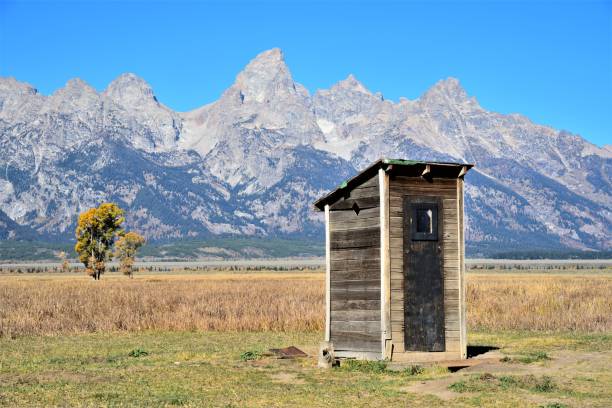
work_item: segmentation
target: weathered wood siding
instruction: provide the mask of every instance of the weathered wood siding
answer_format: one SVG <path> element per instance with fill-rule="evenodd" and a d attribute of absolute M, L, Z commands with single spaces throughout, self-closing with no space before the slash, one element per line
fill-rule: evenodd
<path fill-rule="evenodd" d="M 381 333 L 380 234 L 380 220 L 378 175 L 350 190 L 350 195 L 330 205 L 329 221 L 330 237 L 330 311 L 330 339 L 333 343 L 335 350 L 356 352 L 381 353 Z M 359 207 L 356 212 L 355 204 Z"/>
<path fill-rule="evenodd" d="M 391 314 L 392 340 L 394 351 L 394 360 L 397 353 L 404 353 L 404 318 L 403 227 L 403 197 L 407 195 L 416 197 L 423 196 L 436 196 L 442 199 L 443 223 L 437 227 L 442 229 L 443 247 L 444 299 L 445 339 L 446 352 L 457 353 L 457 359 L 465 342 L 462 338 L 461 322 L 463 315 L 461 303 L 464 289 L 461 283 L 461 266 L 460 229 L 462 221 L 459 212 L 459 207 L 463 204 L 458 201 L 458 179 L 434 179 L 430 182 L 422 178 L 397 176 L 391 178 L 389 187 L 391 274 Z"/>
<path fill-rule="evenodd" d="M 458 214 L 459 252 L 460 294 L 460 349 L 462 358 L 467 358 L 467 331 L 466 308 L 466 299 L 467 293 L 465 273 L 465 238 L 464 233 L 465 229 L 464 222 L 464 181 L 462 177 L 457 180 L 458 208 Z"/>

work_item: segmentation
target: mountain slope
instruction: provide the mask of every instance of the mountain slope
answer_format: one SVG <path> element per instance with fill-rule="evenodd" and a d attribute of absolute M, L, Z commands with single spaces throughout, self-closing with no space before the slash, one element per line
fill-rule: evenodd
<path fill-rule="evenodd" d="M 165 239 L 213 236 L 219 234 L 266 236 L 321 236 L 322 218 L 311 210 L 312 201 L 380 156 L 473 162 L 478 166 L 468 174 L 466 188 L 467 237 L 470 248 L 497 249 L 545 248 L 612 249 L 612 189 L 610 177 L 612 153 L 609 147 L 600 148 L 573 134 L 534 124 L 522 115 L 503 115 L 485 110 L 452 78 L 440 81 L 416 100 L 401 99 L 397 104 L 371 92 L 352 75 L 327 90 L 318 90 L 313 96 L 293 79 L 280 50 L 262 52 L 239 73 L 234 84 L 216 101 L 186 114 L 174 112 L 159 102 L 147 82 L 130 73 L 119 76 L 101 94 L 77 78 L 50 96 L 40 95 L 33 87 L 10 78 L 0 78 L 0 193 L 0 239 L 24 236 L 64 239 L 72 235 L 77 213 L 104 200 L 113 200 L 128 210 L 128 223 L 152 239 Z"/>

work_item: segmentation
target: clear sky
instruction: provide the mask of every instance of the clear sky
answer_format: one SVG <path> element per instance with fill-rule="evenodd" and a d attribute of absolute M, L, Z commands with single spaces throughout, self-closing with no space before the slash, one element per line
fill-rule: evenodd
<path fill-rule="evenodd" d="M 233 81 L 237 73 L 259 52 L 274 47 L 281 47 L 295 79 L 312 91 L 328 87 L 352 73 L 372 91 L 381 91 L 387 99 L 396 100 L 401 96 L 415 99 L 440 79 L 453 76 L 459 79 L 470 95 L 475 96 L 484 108 L 504 113 L 522 113 L 539 123 L 574 132 L 599 145 L 612 143 L 612 2 L 598 1 L 422 2 L 347 1 L 325 2 L 274 1 L 246 2 L 133 1 L 127 3 L 86 1 L 42 2 L 0 0 L 0 76 L 13 76 L 34 86 L 45 95 L 51 93 L 73 77 L 79 77 L 101 91 L 114 78 L 124 72 L 134 72 L 149 82 L 161 102 L 178 111 L 190 110 L 216 99 Z"/>

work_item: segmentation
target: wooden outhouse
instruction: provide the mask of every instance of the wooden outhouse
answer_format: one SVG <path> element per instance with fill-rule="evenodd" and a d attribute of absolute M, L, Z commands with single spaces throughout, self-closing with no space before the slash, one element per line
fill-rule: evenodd
<path fill-rule="evenodd" d="M 466 322 L 465 297 L 463 179 L 472 164 L 386 159 L 381 159 L 316 202 L 315 206 L 325 213 L 326 241 L 326 317 L 325 340 L 331 342 L 336 356 L 414 362 L 466 359 Z"/>

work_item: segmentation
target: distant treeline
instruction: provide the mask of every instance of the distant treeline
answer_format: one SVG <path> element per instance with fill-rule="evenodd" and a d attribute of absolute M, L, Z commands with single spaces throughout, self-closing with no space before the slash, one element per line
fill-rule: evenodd
<path fill-rule="evenodd" d="M 150 272 L 173 273 L 208 272 L 285 272 L 319 272 L 323 271 L 321 266 L 243 266 L 238 265 L 224 266 L 197 266 L 171 267 L 159 265 L 152 265 L 150 266 L 142 266 L 135 269 L 135 273 Z M 65 270 L 60 266 L 47 266 L 43 265 L 37 266 L 18 266 L 2 268 L 0 264 L 0 273 L 17 274 L 59 273 L 83 273 L 84 266 L 74 267 L 70 267 Z M 107 273 L 115 273 L 119 272 L 119 268 L 113 265 L 109 265 L 106 270 Z"/>
<path fill-rule="evenodd" d="M 224 237 L 201 240 L 184 240 L 168 242 L 155 242 L 146 244 L 139 250 L 138 259 L 162 259 L 168 261 L 175 261 L 205 259 L 270 258 L 309 257 L 317 257 L 324 256 L 324 246 L 322 242 L 304 239 L 256 238 L 251 237 L 247 238 Z M 74 243 L 35 241 L 18 241 L 6 240 L 0 242 L 0 261 L 53 261 L 58 259 L 57 254 L 61 251 L 65 251 L 70 259 L 77 259 L 74 250 Z"/>
<path fill-rule="evenodd" d="M 577 263 L 544 263 L 537 262 L 524 264 L 514 263 L 506 263 L 494 264 L 490 263 L 484 264 L 467 264 L 465 268 L 469 271 L 520 271 L 546 270 L 565 271 L 594 270 L 612 270 L 611 266 L 604 264 L 581 264 L 577 262 Z"/>
<path fill-rule="evenodd" d="M 69 258 L 76 259 L 76 254 L 74 251 L 74 243 L 59 243 L 40 241 L 20 241 L 6 240 L 0 242 L 0 261 L 43 261 L 47 260 L 60 262 L 57 256 L 59 252 L 63 251 L 67 253 Z"/>
<path fill-rule="evenodd" d="M 168 242 L 153 242 L 142 247 L 139 253 L 138 259 L 162 259 L 166 261 L 177 261 L 202 259 L 275 258 L 302 257 L 324 257 L 324 246 L 322 241 L 310 239 L 291 239 L 247 237 L 220 237 L 202 240 L 183 240 Z M 0 261 L 58 261 L 57 254 L 61 251 L 65 251 L 70 259 L 77 259 L 74 250 L 74 243 L 37 241 L 19 241 L 5 240 L 0 242 Z M 508 259 L 529 260 L 554 259 L 612 259 L 612 251 L 586 251 L 542 249 L 538 250 L 511 250 L 499 252 L 493 252 L 493 248 L 479 248 L 478 252 L 471 251 L 468 242 L 467 255 L 471 258 Z"/>
<path fill-rule="evenodd" d="M 146 245 L 140 250 L 140 256 L 154 258 L 161 257 L 165 259 L 172 258 L 179 260 L 193 260 L 208 257 L 217 257 L 226 259 L 243 258 L 279 258 L 313 256 L 324 256 L 324 243 L 317 240 L 252 237 L 220 237 L 201 240 L 178 240 L 165 243 L 159 242 Z"/>
<path fill-rule="evenodd" d="M 492 254 L 487 258 L 496 259 L 505 259 L 528 260 L 542 260 L 546 259 L 553 260 L 560 260 L 575 259 L 579 260 L 594 259 L 612 259 L 612 251 L 574 251 L 544 250 L 522 251 L 506 251 Z"/>

